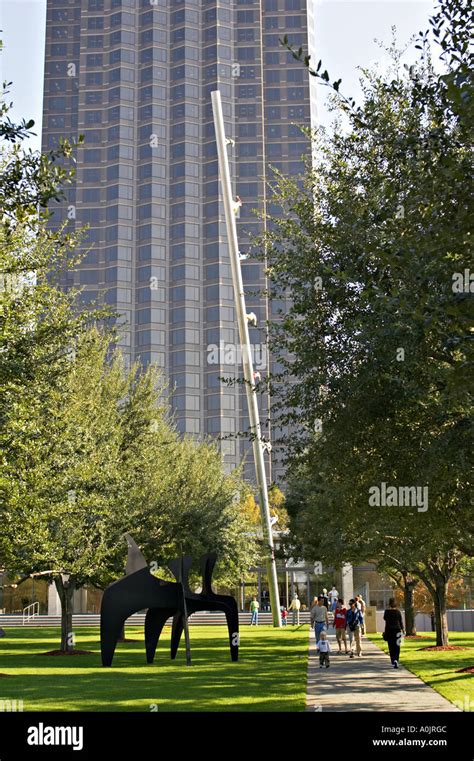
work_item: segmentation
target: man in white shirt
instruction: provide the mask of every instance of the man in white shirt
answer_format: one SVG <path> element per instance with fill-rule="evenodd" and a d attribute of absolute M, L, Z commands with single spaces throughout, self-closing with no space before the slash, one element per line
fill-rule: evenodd
<path fill-rule="evenodd" d="M 333 585 L 328 595 L 329 599 L 330 606 L 330 610 L 333 611 L 335 610 L 337 601 L 339 596 L 338 590 L 336 589 L 335 585 Z"/>

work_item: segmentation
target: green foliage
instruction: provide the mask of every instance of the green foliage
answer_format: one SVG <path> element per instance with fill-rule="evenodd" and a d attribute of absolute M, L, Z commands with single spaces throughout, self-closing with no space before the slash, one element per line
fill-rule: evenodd
<path fill-rule="evenodd" d="M 256 545 L 247 532 L 248 522 L 240 508 L 240 494 L 245 490 L 239 473 L 224 474 L 218 450 L 212 445 L 179 438 L 170 419 L 164 383 L 156 368 L 126 367 L 121 354 L 114 349 L 115 333 L 109 328 L 111 313 L 106 309 L 81 310 L 77 290 L 62 290 L 57 274 L 75 267 L 81 258 L 75 251 L 79 238 L 47 228 L 47 204 L 58 197 L 71 172 L 53 162 L 72 159 L 72 147 L 64 142 L 58 154 L 25 154 L 20 143 L 28 134 L 32 122 L 15 125 L 8 119 L 8 107 L 4 102 L 0 110 L 0 139 L 14 145 L 3 157 L 4 170 L 0 182 L 0 200 L 3 215 L 0 221 L 0 483 L 0 566 L 20 575 L 38 573 L 57 584 L 63 609 L 62 646 L 65 650 L 70 628 L 72 590 L 86 583 L 102 586 L 123 574 L 126 549 L 123 533 L 129 531 L 140 544 L 148 559 L 158 564 L 180 553 L 198 555 L 211 551 L 219 552 L 221 582 L 232 584 L 255 559 Z M 61 573 L 70 574 L 69 587 L 62 586 Z"/>
<path fill-rule="evenodd" d="M 282 208 L 281 218 L 272 218 L 266 248 L 274 298 L 288 299 L 291 307 L 273 333 L 274 349 L 278 349 L 286 372 L 273 378 L 274 392 L 279 394 L 280 422 L 293 424 L 290 453 L 292 486 L 288 500 L 296 552 L 330 562 L 382 560 L 420 574 L 441 606 L 442 589 L 465 555 L 473 553 L 474 516 L 469 499 L 469 454 L 473 444 L 469 420 L 472 413 L 472 334 L 469 290 L 457 293 L 452 278 L 470 265 L 472 79 L 466 42 L 472 31 L 470 16 L 462 13 L 462 3 L 443 0 L 431 26 L 442 36 L 447 72 L 437 75 L 431 66 L 426 35 L 422 35 L 420 61 L 406 73 L 394 51 L 394 72 L 384 76 L 366 72 L 361 106 L 338 94 L 339 82 L 333 85 L 336 107 L 348 117 L 348 130 L 337 121 L 329 133 L 321 129 L 313 135 L 314 161 L 301 181 L 278 176 L 272 200 Z M 375 507 L 368 504 L 369 488 L 382 484 L 429 487 L 429 507 L 423 513 L 415 507 Z M 309 73 L 327 82 L 330 76 L 318 69 Z"/>

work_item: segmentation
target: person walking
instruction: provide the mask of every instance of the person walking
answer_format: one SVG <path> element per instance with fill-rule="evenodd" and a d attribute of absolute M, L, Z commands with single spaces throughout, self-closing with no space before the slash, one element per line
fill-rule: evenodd
<path fill-rule="evenodd" d="M 329 610 L 329 600 L 327 590 L 326 588 L 323 588 L 322 592 L 323 602 L 325 607 Z"/>
<path fill-rule="evenodd" d="M 324 629 L 320 634 L 320 638 L 317 642 L 316 646 L 318 653 L 319 651 L 320 668 L 323 668 L 323 666 L 330 667 L 329 653 L 331 652 L 331 647 L 329 642 L 327 638 L 327 633 Z"/>
<path fill-rule="evenodd" d="M 339 594 L 334 584 L 333 585 L 328 595 L 329 599 L 329 609 L 333 612 L 334 612 L 336 608 L 336 604 L 339 596 Z"/>
<path fill-rule="evenodd" d="M 335 629 L 336 639 L 338 646 L 338 653 L 342 655 L 342 644 L 344 642 L 345 654 L 348 654 L 346 631 L 346 621 L 347 609 L 344 607 L 342 598 L 338 598 L 336 605 L 336 608 L 334 612 L 334 621 L 333 626 Z"/>
<path fill-rule="evenodd" d="M 397 606 L 395 598 L 389 598 L 389 607 L 384 611 L 385 630 L 383 636 L 388 645 L 391 662 L 394 668 L 399 668 L 400 646 L 402 637 L 405 632 L 401 613 Z"/>
<path fill-rule="evenodd" d="M 258 618 L 259 604 L 255 595 L 254 595 L 250 603 L 251 620 L 250 625 L 258 625 Z"/>
<path fill-rule="evenodd" d="M 356 603 L 361 613 L 362 617 L 361 634 L 365 636 L 365 620 L 366 604 L 362 597 L 363 596 L 359 594 L 355 596 Z"/>
<path fill-rule="evenodd" d="M 311 610 L 311 626 L 314 627 L 316 642 L 320 640 L 321 631 L 327 630 L 329 624 L 327 607 L 324 604 L 324 599 L 322 595 L 319 595 L 317 604 Z"/>
<path fill-rule="evenodd" d="M 281 620 L 282 626 L 286 626 L 287 624 L 288 611 L 287 611 L 286 607 L 282 606 L 281 609 Z"/>
<path fill-rule="evenodd" d="M 297 594 L 295 593 L 288 609 L 292 611 L 292 626 L 298 625 L 299 627 L 300 621 L 300 613 L 301 603 L 299 599 Z"/>
<path fill-rule="evenodd" d="M 355 599 L 350 599 L 349 602 L 350 607 L 346 615 L 346 620 L 349 637 L 350 658 L 354 658 L 354 641 L 356 650 L 357 656 L 362 657 L 361 638 L 361 633 L 362 617 L 360 609 L 357 606 Z"/>

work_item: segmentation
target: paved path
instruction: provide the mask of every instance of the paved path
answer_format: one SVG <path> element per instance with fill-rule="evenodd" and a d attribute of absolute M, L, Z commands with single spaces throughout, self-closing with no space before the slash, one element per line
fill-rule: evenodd
<path fill-rule="evenodd" d="M 329 638 L 332 649 L 329 669 L 319 667 L 319 656 L 316 651 L 314 631 L 310 629 L 310 644 L 306 706 L 306 711 L 422 711 L 435 712 L 460 710 L 413 674 L 402 666 L 397 670 L 393 669 L 388 656 L 366 638 L 362 638 L 363 656 L 351 659 L 344 654 L 338 656 L 334 630 L 329 628 Z"/>

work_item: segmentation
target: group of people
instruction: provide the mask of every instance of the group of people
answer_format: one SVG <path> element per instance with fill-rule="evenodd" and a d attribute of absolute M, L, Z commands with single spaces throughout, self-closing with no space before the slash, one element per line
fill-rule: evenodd
<path fill-rule="evenodd" d="M 344 645 L 344 653 L 354 659 L 354 650 L 357 657 L 362 657 L 362 643 L 361 638 L 365 633 L 365 616 L 366 604 L 360 594 L 349 600 L 349 607 L 345 608 L 343 599 L 339 597 L 330 602 L 333 613 L 333 626 L 336 635 L 337 653 L 342 654 Z M 311 611 L 311 626 L 315 629 L 316 646 L 320 661 L 320 668 L 329 667 L 330 663 L 329 655 L 331 651 L 331 646 L 327 636 L 329 625 L 329 617 L 328 612 L 329 600 L 324 594 L 324 589 L 322 594 L 314 599 Z M 390 657 L 393 668 L 398 668 L 399 663 L 401 639 L 404 634 L 403 619 L 393 597 L 389 601 L 389 607 L 384 611 L 385 630 L 383 636 L 388 645 Z"/>
<path fill-rule="evenodd" d="M 288 609 L 284 606 L 281 606 L 280 610 L 282 627 L 287 625 L 288 613 L 290 610 L 292 613 L 292 625 L 300 625 L 299 616 L 301 608 L 301 602 L 299 599 L 297 594 L 295 594 Z M 250 603 L 250 608 L 251 618 L 250 625 L 258 625 L 258 616 L 260 605 L 255 594 Z M 262 599 L 262 611 L 269 610 L 269 606 L 265 608 L 265 603 Z"/>
<path fill-rule="evenodd" d="M 332 625 L 335 631 L 337 647 L 337 654 L 346 654 L 352 659 L 355 655 L 362 658 L 362 637 L 365 633 L 365 623 L 366 603 L 359 593 L 349 600 L 347 609 L 334 584 L 329 593 L 324 588 L 321 594 L 314 598 L 311 610 L 311 627 L 315 630 L 316 646 L 320 661 L 320 668 L 329 668 L 330 662 L 331 645 L 327 637 L 329 626 L 329 612 L 333 613 L 333 621 Z M 404 630 L 403 620 L 394 598 L 390 598 L 388 608 L 384 611 L 385 630 L 383 636 L 388 645 L 391 662 L 394 668 L 398 668 L 400 655 L 400 646 Z M 292 625 L 299 625 L 301 602 L 295 592 L 288 608 L 281 606 L 281 621 L 283 626 L 287 625 L 288 613 L 292 612 Z M 251 625 L 257 625 L 259 605 L 255 595 L 250 603 Z"/>
<path fill-rule="evenodd" d="M 365 634 L 365 602 L 360 594 L 349 600 L 349 608 L 345 608 L 343 599 L 338 596 L 331 601 L 331 609 L 333 613 L 333 626 L 335 630 L 338 649 L 338 654 L 342 654 L 342 648 L 344 644 L 344 651 L 350 658 L 354 658 L 354 648 L 358 657 L 362 657 L 361 635 Z M 327 639 L 327 633 L 329 626 L 328 605 L 325 604 L 326 600 L 324 593 L 314 599 L 311 611 L 311 625 L 315 631 L 316 645 L 320 658 L 320 667 L 329 667 L 330 663 L 329 656 L 331 649 L 330 643 Z"/>

